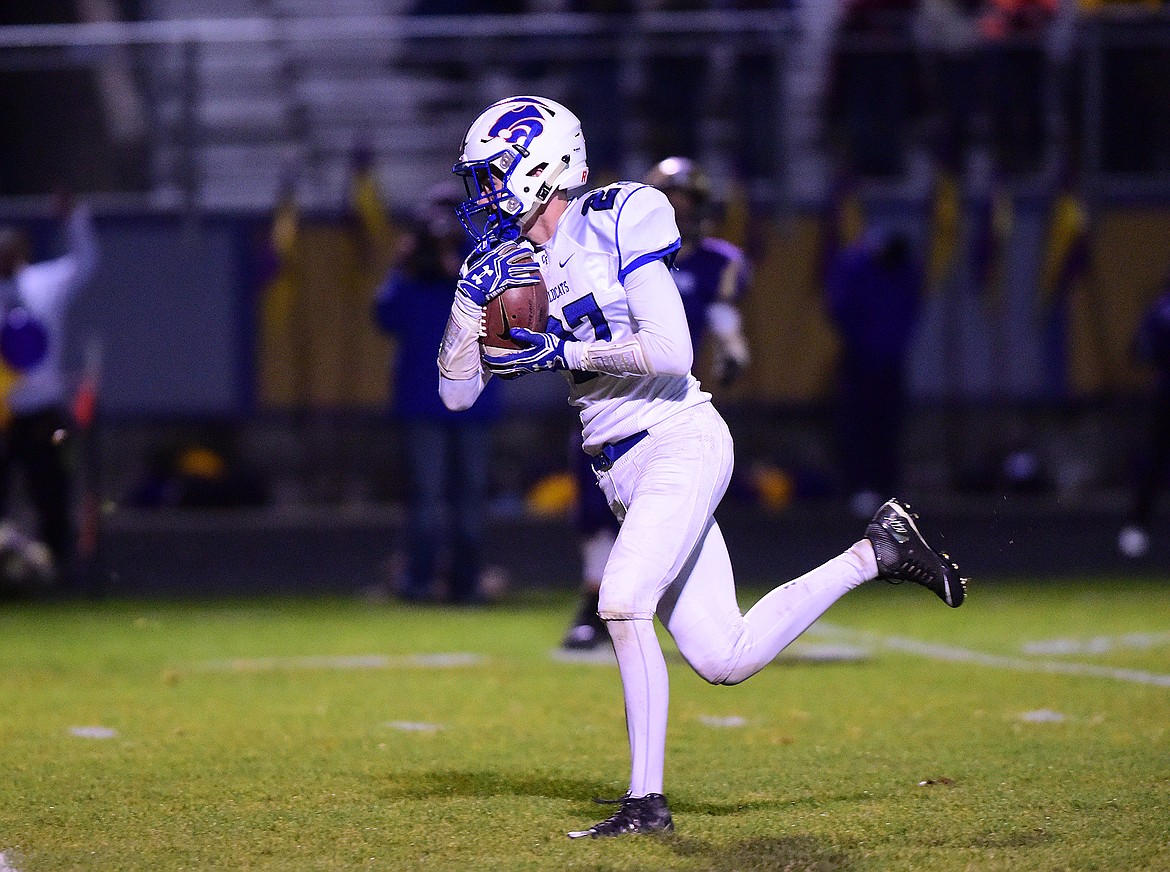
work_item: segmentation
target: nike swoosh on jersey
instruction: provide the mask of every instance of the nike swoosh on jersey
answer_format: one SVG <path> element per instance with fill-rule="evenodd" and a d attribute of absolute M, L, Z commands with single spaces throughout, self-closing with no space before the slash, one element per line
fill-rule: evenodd
<path fill-rule="evenodd" d="M 564 261 L 559 261 L 559 268 L 564 268 L 568 262 L 575 255 L 575 251 L 574 253 L 569 255 Z"/>

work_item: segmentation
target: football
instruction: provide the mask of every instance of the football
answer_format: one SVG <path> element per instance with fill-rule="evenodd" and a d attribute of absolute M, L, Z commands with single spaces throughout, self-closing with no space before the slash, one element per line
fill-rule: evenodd
<path fill-rule="evenodd" d="M 481 339 L 482 350 L 490 355 L 516 350 L 522 347 L 512 340 L 508 331 L 512 328 L 519 327 L 538 332 L 546 331 L 548 316 L 548 292 L 544 281 L 538 278 L 535 284 L 509 289 L 486 305 L 485 334 Z"/>

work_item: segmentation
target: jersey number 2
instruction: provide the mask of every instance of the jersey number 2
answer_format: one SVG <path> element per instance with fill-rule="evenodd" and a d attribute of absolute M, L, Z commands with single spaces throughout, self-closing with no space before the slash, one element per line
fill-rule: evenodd
<path fill-rule="evenodd" d="M 583 216 L 591 209 L 595 211 L 604 211 L 613 208 L 618 192 L 618 188 L 612 188 L 594 192 L 584 200 L 581 211 Z"/>

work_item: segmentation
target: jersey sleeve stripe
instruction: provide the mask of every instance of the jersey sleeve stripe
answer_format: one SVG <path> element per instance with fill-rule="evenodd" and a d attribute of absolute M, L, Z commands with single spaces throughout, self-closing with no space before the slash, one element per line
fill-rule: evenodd
<path fill-rule="evenodd" d="M 678 251 L 681 246 L 681 239 L 676 239 L 672 243 L 657 251 L 645 253 L 620 270 L 617 278 L 624 283 L 625 278 L 640 267 L 648 263 L 661 259 L 667 258 L 674 253 Z"/>

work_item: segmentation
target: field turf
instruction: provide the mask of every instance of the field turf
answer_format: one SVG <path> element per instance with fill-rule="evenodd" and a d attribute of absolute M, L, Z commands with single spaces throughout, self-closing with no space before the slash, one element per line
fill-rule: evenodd
<path fill-rule="evenodd" d="M 573 606 L 569 594 L 514 595 L 493 608 L 457 611 L 340 599 L 0 604 L 0 871 L 101 870 L 1170 870 L 1170 580 L 984 583 L 961 610 L 951 611 L 918 587 L 874 584 L 848 595 L 776 662 L 741 687 L 710 688 L 666 644 L 673 683 L 666 783 L 678 831 L 670 836 L 572 842 L 563 834 L 607 816 L 589 797 L 621 795 L 628 765 L 618 674 L 611 662 L 563 662 L 551 657 Z"/>

